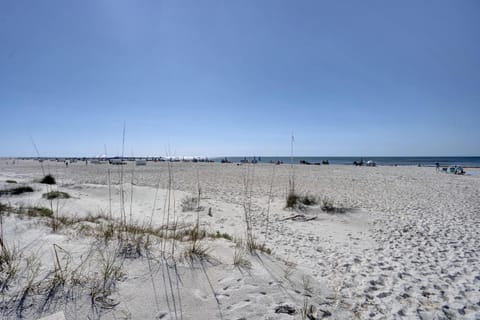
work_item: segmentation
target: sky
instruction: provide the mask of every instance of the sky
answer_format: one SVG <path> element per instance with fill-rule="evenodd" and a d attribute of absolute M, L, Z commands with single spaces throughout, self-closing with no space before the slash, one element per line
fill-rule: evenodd
<path fill-rule="evenodd" d="M 48 0 L 1 0 L 0 8 L 0 156 L 36 156 L 35 144 L 41 156 L 76 156 L 121 155 L 123 130 L 125 125 L 124 155 L 141 156 L 212 156 L 289 155 L 292 131 L 295 138 L 294 151 L 295 155 L 326 156 L 479 156 L 480 150 L 480 2 L 475 0 L 451 1 L 306 1 L 263 0 L 227 1 L 193 0 L 161 1 L 84 0 L 80 1 Z"/>

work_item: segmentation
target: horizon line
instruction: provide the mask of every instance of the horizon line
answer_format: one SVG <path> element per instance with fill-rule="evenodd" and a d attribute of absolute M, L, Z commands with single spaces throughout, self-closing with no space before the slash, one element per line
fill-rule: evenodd
<path fill-rule="evenodd" d="M 65 156 L 52 155 L 46 156 L 37 156 L 0 156 L 0 159 L 10 159 L 14 158 L 17 159 L 26 158 L 30 159 L 45 158 L 117 158 L 203 158 L 201 159 L 210 158 L 249 158 L 287 158 L 291 158 L 291 155 L 225 155 L 203 156 L 188 155 L 174 156 L 149 155 L 127 156 L 116 155 L 108 156 L 104 155 L 86 156 Z M 293 158 L 308 157 L 312 157 L 319 158 L 323 157 L 334 158 L 349 158 L 358 157 L 363 158 L 367 157 L 378 158 L 386 157 L 393 158 L 405 158 L 409 157 L 418 158 L 424 158 L 433 157 L 437 158 L 444 157 L 454 157 L 473 158 L 480 157 L 480 155 L 294 155 Z"/>

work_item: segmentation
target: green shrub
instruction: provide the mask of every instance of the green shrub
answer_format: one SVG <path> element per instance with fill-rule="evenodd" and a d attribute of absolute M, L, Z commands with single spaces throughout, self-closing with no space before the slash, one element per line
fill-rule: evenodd
<path fill-rule="evenodd" d="M 333 201 L 327 198 L 323 198 L 325 199 L 322 199 L 321 208 L 324 212 L 333 213 L 345 213 L 346 211 L 346 209 L 344 207 L 335 205 Z"/>
<path fill-rule="evenodd" d="M 23 193 L 29 192 L 33 192 L 34 191 L 31 187 L 27 186 L 22 186 L 18 187 L 9 189 L 0 190 L 0 196 L 5 195 L 19 195 Z"/>
<path fill-rule="evenodd" d="M 265 244 L 260 244 L 254 241 L 247 241 L 247 246 L 248 250 L 252 253 L 256 251 L 259 251 L 270 255 L 272 252 L 272 250 L 266 247 Z"/>
<path fill-rule="evenodd" d="M 8 205 L 0 203 L 0 213 L 6 212 L 12 209 L 11 208 L 9 205 Z"/>
<path fill-rule="evenodd" d="M 233 240 L 233 237 L 227 233 L 221 233 L 218 231 L 217 230 L 215 234 L 209 234 L 210 237 L 215 239 L 222 238 L 231 241 Z"/>
<path fill-rule="evenodd" d="M 50 191 L 52 192 L 44 193 L 42 196 L 42 197 L 48 199 L 46 200 L 61 199 L 66 199 L 70 198 L 70 195 L 68 193 L 59 191 Z"/>
<path fill-rule="evenodd" d="M 53 215 L 53 214 L 52 210 L 44 207 L 30 207 L 26 209 L 26 214 L 31 217 L 52 217 Z"/>
<path fill-rule="evenodd" d="M 293 192 L 291 192 L 287 195 L 286 204 L 286 208 L 295 208 L 298 203 L 299 196 Z"/>
<path fill-rule="evenodd" d="M 200 209 L 199 204 L 199 199 L 191 196 L 188 196 L 183 199 L 182 199 L 181 203 L 182 211 L 185 212 L 190 211 L 194 211 Z"/>
<path fill-rule="evenodd" d="M 313 196 L 309 195 L 301 196 L 293 192 L 290 192 L 287 197 L 286 202 L 286 208 L 295 208 L 303 206 L 301 205 L 308 206 L 315 205 L 318 203 L 316 198 Z"/>
<path fill-rule="evenodd" d="M 189 243 L 185 249 L 184 253 L 184 257 L 189 259 L 192 260 L 196 259 L 203 260 L 208 258 L 210 249 L 209 247 L 197 241 L 194 241 Z"/>
<path fill-rule="evenodd" d="M 317 201 L 315 197 L 310 195 L 306 195 L 306 196 L 299 197 L 298 201 L 304 205 L 309 206 L 318 204 L 317 203 Z"/>
<path fill-rule="evenodd" d="M 56 182 L 54 178 L 54 177 L 49 174 L 42 178 L 43 179 L 39 182 L 43 184 L 47 184 L 51 185 L 56 184 Z"/>

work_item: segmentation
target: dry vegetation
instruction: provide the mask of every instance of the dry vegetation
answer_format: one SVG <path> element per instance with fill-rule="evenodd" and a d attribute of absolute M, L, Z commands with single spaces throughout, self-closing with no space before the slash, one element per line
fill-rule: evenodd
<path fill-rule="evenodd" d="M 35 190 L 29 186 L 18 186 L 20 187 L 11 188 L 0 190 L 0 196 L 9 195 L 19 195 L 25 193 L 33 192 Z"/>
<path fill-rule="evenodd" d="M 59 191 L 51 191 L 46 193 L 45 193 L 41 196 L 44 198 L 48 200 L 59 199 L 69 199 L 70 197 L 70 195 L 68 193 Z"/>
<path fill-rule="evenodd" d="M 0 308 L 4 315 L 22 317 L 32 313 L 35 308 L 47 309 L 50 304 L 66 296 L 73 290 L 79 291 L 89 298 L 93 319 L 105 311 L 119 303 L 110 297 L 116 288 L 116 283 L 124 278 L 125 272 L 123 265 L 124 259 L 144 258 L 149 260 L 151 256 L 150 251 L 152 244 L 160 245 L 169 240 L 184 247 L 183 256 L 191 262 L 199 262 L 209 257 L 208 253 L 210 249 L 205 243 L 204 239 L 224 239 L 229 241 L 233 238 L 224 232 L 208 233 L 197 223 L 193 225 L 184 225 L 172 224 L 167 228 L 166 226 L 156 227 L 132 224 L 122 225 L 121 220 L 113 220 L 103 213 L 81 217 L 54 216 L 49 208 L 29 207 L 15 208 L 2 204 L 0 215 L 4 217 L 10 215 L 40 219 L 51 226 L 54 219 L 58 222 L 55 231 L 70 228 L 82 231 L 84 235 L 88 235 L 96 239 L 92 244 L 91 253 L 87 254 L 88 259 L 98 261 L 99 272 L 93 273 L 80 268 L 86 261 L 71 258 L 71 253 L 56 245 L 52 248 L 55 258 L 53 265 L 46 272 L 35 255 L 25 256 L 14 247 L 9 247 L 3 237 L 0 238 L 0 292 L 9 298 L 0 302 Z M 167 246 L 167 251 L 162 252 L 169 255 L 171 251 Z M 67 258 L 61 260 L 62 255 Z M 249 262 L 242 262 L 243 266 Z"/>
<path fill-rule="evenodd" d="M 107 212 L 101 212 L 84 216 L 70 216 L 59 211 L 58 200 L 71 198 L 68 193 L 51 189 L 56 182 L 52 175 L 48 174 L 39 182 L 47 185 L 47 192 L 42 194 L 42 198 L 48 200 L 49 208 L 36 206 L 25 206 L 15 207 L 8 204 L 0 204 L 0 219 L 2 232 L 0 238 L 0 292 L 6 297 L 0 301 L 0 314 L 9 317 L 30 317 L 55 307 L 56 303 L 75 292 L 91 304 L 89 318 L 99 318 L 103 312 L 116 306 L 119 302 L 111 297 L 117 287 L 117 282 L 125 278 L 126 272 L 124 265 L 125 259 L 145 259 L 150 269 L 154 256 L 153 251 L 160 252 L 161 258 L 168 262 L 169 268 L 185 260 L 192 264 L 200 264 L 207 278 L 204 262 L 209 261 L 211 249 L 210 241 L 219 239 L 234 242 L 233 236 L 224 232 L 208 232 L 201 223 L 200 213 L 203 209 L 200 204 L 202 194 L 198 171 L 196 195 L 184 198 L 180 205 L 182 211 L 193 211 L 197 213 L 196 223 L 190 224 L 180 224 L 175 210 L 175 193 L 173 189 L 173 173 L 170 166 L 161 225 L 152 225 L 151 220 L 140 225 L 132 221 L 132 209 L 130 205 L 130 219 L 127 219 L 127 209 L 123 186 L 123 168 L 120 177 L 120 218 L 116 219 L 112 218 L 112 194 L 110 188 L 110 171 L 108 171 L 109 201 L 110 206 Z M 88 253 L 77 256 L 56 244 L 51 248 L 54 258 L 52 266 L 44 266 L 36 255 L 19 251 L 16 247 L 8 245 L 3 233 L 3 218 L 12 217 L 36 219 L 44 225 L 50 227 L 52 232 L 67 235 L 74 229 L 75 234 L 90 238 L 92 242 Z M 253 186 L 255 174 L 253 166 L 248 169 L 245 180 L 244 214 L 246 226 L 245 231 L 245 241 L 236 240 L 232 264 L 239 268 L 251 268 L 250 255 L 257 252 L 271 253 L 270 249 L 256 240 L 252 216 L 264 213 L 253 210 L 252 201 Z M 24 192 L 33 192 L 32 188 L 23 186 L 6 190 L 3 194 L 14 195 Z M 179 292 L 172 289 L 166 289 L 170 302 L 181 300 Z M 83 267 L 86 265 L 95 266 L 96 271 Z M 134 185 L 134 171 L 130 182 Z M 133 202 L 133 187 L 130 193 Z M 156 204 L 154 199 L 153 215 Z"/>

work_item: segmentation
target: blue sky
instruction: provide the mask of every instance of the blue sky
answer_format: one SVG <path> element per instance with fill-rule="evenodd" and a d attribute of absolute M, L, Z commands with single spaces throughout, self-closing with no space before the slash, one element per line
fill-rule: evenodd
<path fill-rule="evenodd" d="M 210 156 L 237 155 L 288 155 L 290 151 L 290 134 L 294 130 L 296 155 L 480 155 L 480 1 L 289 1 L 275 0 L 253 1 L 121 1 L 117 0 L 43 1 L 2 0 L 0 7 L 0 156 L 35 156 L 30 137 L 34 139 L 42 155 L 73 156 L 103 154 L 105 144 L 110 155 L 118 155 L 121 151 L 123 124 L 126 123 L 126 155 L 187 155 Z"/>

